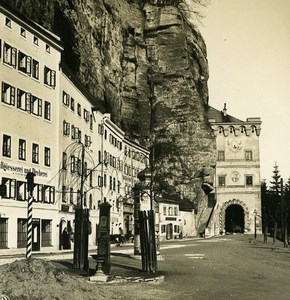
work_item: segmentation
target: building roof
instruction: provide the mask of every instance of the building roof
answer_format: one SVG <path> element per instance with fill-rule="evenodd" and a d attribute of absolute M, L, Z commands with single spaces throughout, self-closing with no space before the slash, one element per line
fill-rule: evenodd
<path fill-rule="evenodd" d="M 245 123 L 245 121 L 243 121 L 232 116 L 228 114 L 227 115 L 226 105 L 223 110 L 220 111 L 210 106 L 207 106 L 206 111 L 209 121 L 214 120 L 214 122 L 219 123 Z"/>
<path fill-rule="evenodd" d="M 59 51 L 61 52 L 64 48 L 62 41 L 61 41 L 59 36 L 48 30 L 39 24 L 30 20 L 18 11 L 11 7 L 6 1 L 0 0 L 0 12 L 4 14 L 20 25 L 27 29 L 30 32 L 39 37 L 48 44 L 55 48 Z"/>

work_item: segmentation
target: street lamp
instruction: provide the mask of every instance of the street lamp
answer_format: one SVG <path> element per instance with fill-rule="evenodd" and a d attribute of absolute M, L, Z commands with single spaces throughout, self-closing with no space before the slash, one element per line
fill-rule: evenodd
<path fill-rule="evenodd" d="M 256 226 L 256 222 L 257 212 L 255 208 L 254 213 L 254 237 L 255 241 L 257 237 Z"/>

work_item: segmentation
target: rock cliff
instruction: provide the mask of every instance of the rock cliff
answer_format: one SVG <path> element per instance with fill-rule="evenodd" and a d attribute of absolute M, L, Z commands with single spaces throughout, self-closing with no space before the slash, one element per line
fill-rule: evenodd
<path fill-rule="evenodd" d="M 61 37 L 65 47 L 63 59 L 76 74 L 85 87 L 97 98 L 104 103 L 107 110 L 111 112 L 113 120 L 125 130 L 129 137 L 150 148 L 154 157 L 154 176 L 160 187 L 168 193 L 178 193 L 189 198 L 197 204 L 199 215 L 207 206 L 207 198 L 201 187 L 206 176 L 212 172 L 211 166 L 215 164 L 215 141 L 205 113 L 205 108 L 208 103 L 208 92 L 207 88 L 208 68 L 205 44 L 201 36 L 194 26 L 188 23 L 177 5 L 179 1 L 89 0 L 7 0 L 8 4 Z"/>

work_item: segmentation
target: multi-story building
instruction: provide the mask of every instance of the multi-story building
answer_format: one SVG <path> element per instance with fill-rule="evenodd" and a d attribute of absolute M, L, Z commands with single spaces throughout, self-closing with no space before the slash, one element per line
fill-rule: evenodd
<path fill-rule="evenodd" d="M 253 233 L 256 228 L 259 232 L 261 229 L 261 219 L 256 216 L 261 216 L 260 174 L 260 162 L 259 139 L 261 127 L 261 121 L 259 117 L 252 118 L 242 121 L 227 114 L 226 104 L 223 110 L 219 111 L 211 107 L 208 108 L 208 118 L 216 137 L 217 153 L 217 159 L 215 181 L 215 192 L 216 203 L 208 225 L 206 234 L 233 233 L 237 232 L 246 233 Z"/>
<path fill-rule="evenodd" d="M 138 174 L 146 168 L 149 164 L 149 151 L 143 147 L 125 137 L 124 140 L 124 150 L 123 154 L 122 159 L 124 165 L 123 182 L 123 195 L 122 199 L 123 203 L 123 228 L 124 234 L 129 236 L 133 233 L 134 225 L 134 194 L 131 193 L 133 189 L 139 181 Z"/>
<path fill-rule="evenodd" d="M 59 211 L 59 244 L 64 248 L 68 247 L 62 239 L 63 230 L 66 228 L 69 234 L 73 233 L 75 228 L 74 220 L 75 214 L 75 209 L 77 206 L 90 209 L 91 221 L 91 233 L 90 244 L 96 244 L 96 224 L 98 221 L 98 208 L 99 202 L 98 196 L 100 187 L 98 183 L 98 178 L 97 173 L 100 168 L 98 157 L 98 150 L 101 144 L 98 138 L 97 117 L 101 114 L 95 114 L 94 111 L 99 110 L 104 111 L 104 108 L 88 93 L 66 66 L 62 63 L 61 70 L 61 85 L 59 98 L 60 100 L 60 116 L 59 127 L 60 137 L 59 170 L 58 177 L 59 181 L 57 198 Z"/>
<path fill-rule="evenodd" d="M 62 43 L 58 37 L 9 8 L 0 4 L 0 79 L 2 87 L 0 109 L 0 179 L 1 189 L 6 186 L 6 191 L 0 198 L 0 248 L 25 248 L 27 243 L 27 203 L 28 199 L 26 173 L 32 172 L 36 175 L 34 180 L 35 184 L 33 195 L 33 250 L 38 251 L 46 247 L 63 250 L 64 245 L 62 237 L 64 229 L 73 234 L 75 229 L 75 207 L 89 208 L 91 228 L 89 245 L 97 245 L 99 214 L 99 204 L 106 201 L 111 204 L 111 234 L 118 233 L 120 229 L 127 228 L 126 209 L 124 204 L 128 200 L 129 191 L 137 179 L 137 172 L 145 168 L 149 151 L 126 138 L 124 132 L 112 122 L 110 114 L 105 113 L 101 101 L 94 99 L 72 74 L 61 62 Z"/>
<path fill-rule="evenodd" d="M 56 217 L 58 213 L 55 194 L 57 181 L 55 176 L 58 169 L 58 150 L 59 146 L 58 131 L 59 108 L 58 104 L 59 92 L 59 65 L 61 57 L 62 45 L 58 37 L 13 11 L 0 5 L 0 42 L 1 48 L 0 79 L 1 83 L 0 126 L 1 154 L 0 170 L 1 184 L 6 186 L 6 194 L 2 198 L 0 204 L 0 228 L 1 236 L 0 247 L 16 247 L 20 248 L 26 246 L 27 192 L 25 175 L 30 171 L 35 173 L 34 203 L 33 212 L 33 250 L 38 250 L 42 247 L 54 245 L 58 236 L 53 234 L 52 228 L 56 227 Z"/>

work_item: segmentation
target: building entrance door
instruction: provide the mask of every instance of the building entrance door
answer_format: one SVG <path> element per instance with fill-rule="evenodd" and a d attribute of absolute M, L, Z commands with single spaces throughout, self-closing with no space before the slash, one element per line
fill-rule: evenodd
<path fill-rule="evenodd" d="M 33 219 L 32 222 L 32 251 L 40 251 L 40 219 Z"/>
<path fill-rule="evenodd" d="M 169 239 L 173 239 L 173 224 L 171 223 L 169 224 L 167 224 L 166 227 L 166 239 L 169 240 Z"/>
<path fill-rule="evenodd" d="M 243 233 L 245 228 L 245 221 L 244 210 L 242 206 L 236 204 L 232 204 L 227 207 L 225 213 L 225 228 L 226 232 L 231 233 Z"/>

